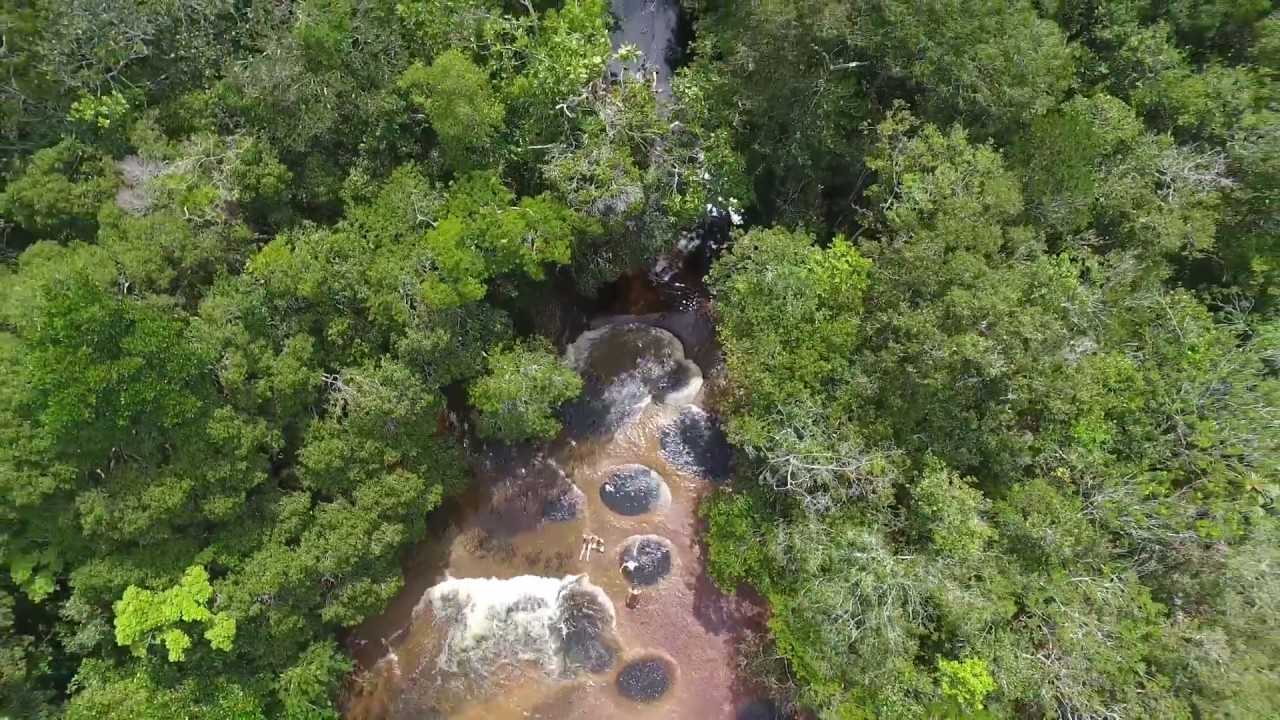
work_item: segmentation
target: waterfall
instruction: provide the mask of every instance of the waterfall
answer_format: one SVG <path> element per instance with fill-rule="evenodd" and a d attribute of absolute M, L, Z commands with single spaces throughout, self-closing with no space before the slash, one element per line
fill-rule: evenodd
<path fill-rule="evenodd" d="M 444 631 L 444 639 L 437 663 L 440 671 L 474 680 L 488 677 L 497 668 L 508 665 L 533 665 L 554 678 L 600 667 L 602 657 L 609 653 L 615 618 L 613 607 L 607 596 L 583 575 L 554 578 L 526 575 L 508 579 L 482 578 L 451 578 L 431 588 L 423 599 L 431 608 L 434 623 Z"/>

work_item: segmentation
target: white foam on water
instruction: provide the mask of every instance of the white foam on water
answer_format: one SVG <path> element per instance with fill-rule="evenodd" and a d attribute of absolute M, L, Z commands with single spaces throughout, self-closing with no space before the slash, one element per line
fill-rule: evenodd
<path fill-rule="evenodd" d="M 681 360 L 680 364 L 684 366 L 689 376 L 689 381 L 682 386 L 666 394 L 661 401 L 662 405 L 681 407 L 695 403 L 704 384 L 704 378 L 699 366 L 689 360 Z"/>
<path fill-rule="evenodd" d="M 549 673 L 558 672 L 558 659 L 552 629 L 556 614 L 556 599 L 563 583 L 558 579 L 533 576 L 520 576 L 509 580 L 468 578 L 448 580 L 430 589 L 428 595 L 437 624 L 447 625 L 445 638 L 437 663 L 441 670 L 478 676 L 486 675 L 498 664 L 534 663 Z"/>
<path fill-rule="evenodd" d="M 612 332 L 617 326 L 613 325 L 604 325 L 604 326 L 583 332 L 570 344 L 566 348 L 564 355 L 565 362 L 571 367 L 581 372 L 586 368 L 586 364 L 589 359 L 592 348 L 600 338 Z"/>
<path fill-rule="evenodd" d="M 559 578 L 526 575 L 508 579 L 486 578 L 449 579 L 429 589 L 424 598 L 434 612 L 434 622 L 446 634 L 437 663 L 440 670 L 476 679 L 486 677 L 494 668 L 506 665 L 535 665 L 550 677 L 564 673 L 562 641 L 564 633 L 565 609 L 560 599 L 570 590 L 591 592 L 607 613 L 611 630 L 615 621 L 613 608 L 606 594 L 582 575 Z"/>

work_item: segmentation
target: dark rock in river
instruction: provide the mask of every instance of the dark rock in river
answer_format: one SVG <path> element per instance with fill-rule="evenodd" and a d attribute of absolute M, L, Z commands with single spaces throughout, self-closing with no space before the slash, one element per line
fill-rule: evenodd
<path fill-rule="evenodd" d="M 639 586 L 655 585 L 670 573 L 672 566 L 672 550 L 667 540 L 655 535 L 630 537 L 625 543 L 620 556 L 621 569 L 623 574 L 630 583 Z"/>
<path fill-rule="evenodd" d="M 584 512 L 586 505 L 586 495 L 577 487 L 571 484 L 557 490 L 543 501 L 543 519 L 552 522 L 568 522 L 579 518 Z"/>
<path fill-rule="evenodd" d="M 618 654 L 618 645 L 613 635 L 612 628 L 614 620 L 612 610 L 601 602 L 601 594 L 596 590 L 573 586 L 560 594 L 557 615 L 560 623 L 561 641 L 560 645 L 564 666 L 571 674 L 580 669 L 592 673 L 607 672 L 614 664 Z"/>
<path fill-rule="evenodd" d="M 566 351 L 566 359 L 584 378 L 583 394 L 564 411 L 564 421 L 571 433 L 580 437 L 607 437 L 637 417 L 651 401 L 683 403 L 693 400 L 702 385 L 702 373 L 697 365 L 685 359 L 680 341 L 667 331 L 639 322 L 600 327 L 582 334 Z"/>
<path fill-rule="evenodd" d="M 606 384 L 623 375 L 638 373 L 641 377 L 652 380 L 668 372 L 675 363 L 684 359 L 683 344 L 672 334 L 654 326 L 636 322 L 608 325 L 583 333 L 567 350 L 567 360 L 587 377 L 599 379 Z"/>
<path fill-rule="evenodd" d="M 757 700 L 749 703 L 742 707 L 736 715 L 736 720 L 782 720 L 783 715 L 772 702 L 765 700 Z"/>
<path fill-rule="evenodd" d="M 628 699 L 637 702 L 652 702 L 664 696 L 673 684 L 674 668 L 670 661 L 659 657 L 649 657 L 633 661 L 624 666 L 617 676 L 616 685 L 619 694 Z"/>
<path fill-rule="evenodd" d="M 732 449 L 717 422 L 703 410 L 695 406 L 690 406 L 683 409 L 678 418 L 662 428 L 660 432 L 660 443 L 663 456 L 682 470 L 718 482 L 725 482 L 730 478 L 732 454 Z"/>
<path fill-rule="evenodd" d="M 614 469 L 599 490 L 601 499 L 610 510 L 623 516 L 636 516 L 662 509 L 670 502 L 670 492 L 664 480 L 653 470 L 642 465 L 626 465 Z"/>

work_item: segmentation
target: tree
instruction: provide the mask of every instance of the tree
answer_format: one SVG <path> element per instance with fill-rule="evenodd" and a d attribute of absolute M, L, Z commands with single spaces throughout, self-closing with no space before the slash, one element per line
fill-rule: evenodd
<path fill-rule="evenodd" d="M 818 248 L 810 235 L 776 229 L 751 231 L 737 238 L 730 252 L 717 263 L 710 276 L 726 365 L 732 382 L 724 399 L 730 438 L 757 460 L 760 480 L 799 499 L 812 512 L 827 512 L 852 499 L 880 496 L 888 487 L 881 475 L 888 471 L 885 456 L 868 448 L 860 434 L 834 422 L 839 402 L 831 403 L 831 391 L 850 381 L 855 372 L 849 353 L 862 339 L 863 296 L 868 284 L 870 264 L 845 238 L 836 238 L 828 248 Z"/>
<path fill-rule="evenodd" d="M 771 602 L 770 636 L 801 701 L 829 717 L 1046 714 L 1192 717 L 1227 680 L 1200 675 L 1208 634 L 1242 658 L 1241 708 L 1265 708 L 1256 659 L 1266 644 L 1231 640 L 1231 623 L 1208 619 L 1220 596 L 1191 578 L 1222 577 L 1208 558 L 1273 532 L 1264 478 L 1274 473 L 1270 402 L 1277 389 L 1267 357 L 1269 320 L 1255 320 L 1263 335 L 1251 335 L 1247 303 L 1214 317 L 1198 299 L 1168 285 L 1169 273 L 1126 243 L 1155 243 L 1169 253 L 1175 246 L 1136 229 L 1221 189 L 1203 190 L 1165 162 L 1197 152 L 1146 132 L 1137 117 L 1117 98 L 1073 100 L 1032 125 L 1044 138 L 1018 150 L 1033 205 L 1025 213 L 1019 180 L 994 147 L 893 112 L 881 123 L 865 165 L 876 173 L 866 188 L 858 250 L 814 247 L 805 237 L 777 229 L 747 233 L 719 260 L 711 275 L 729 380 L 725 398 L 729 435 L 740 447 L 738 488 L 707 508 L 712 576 L 725 586 L 749 581 Z M 1070 242 L 1084 223 L 1113 234 L 1111 247 Z M 1034 221 L 1065 234 L 1062 252 L 1049 250 Z M 1160 178 L 1123 196 L 1119 176 L 1133 189 L 1138 167 Z M 827 286 L 820 271 L 829 255 L 841 281 Z M 1271 616 L 1267 606 L 1241 611 L 1247 625 Z M 924 652 L 941 657 L 936 670 L 918 662 Z M 1209 683 L 1194 692 L 1180 691 L 1193 676 Z"/>
<path fill-rule="evenodd" d="M 769 628 L 780 649 L 803 682 L 805 700 L 835 715 L 854 712 L 860 704 L 872 705 L 877 690 L 888 700 L 892 686 L 912 684 L 911 669 L 920 638 L 926 610 L 919 583 L 924 569 L 916 559 L 896 555 L 880 532 L 853 517 L 846 516 L 819 522 L 805 519 L 780 529 L 776 550 L 780 578 L 788 578 L 767 595 L 773 610 Z"/>
<path fill-rule="evenodd" d="M 42 677 L 50 671 L 48 648 L 29 635 L 20 632 L 14 627 L 16 598 L 6 590 L 0 590 L 0 630 L 4 630 L 0 644 L 0 714 L 19 718 L 19 713 L 40 720 L 55 716 L 52 705 L 53 693 L 46 687 Z"/>
<path fill-rule="evenodd" d="M 540 442 L 559 433 L 559 406 L 582 388 L 553 348 L 598 291 L 673 251 L 714 266 L 706 279 L 725 370 L 709 386 L 736 452 L 733 481 L 703 506 L 709 574 L 727 589 L 751 584 L 771 606 L 764 634 L 748 643 L 747 669 L 793 714 L 826 718 L 1039 717 L 1253 718 L 1277 716 L 1276 502 L 1280 464 L 1276 110 L 1280 23 L 1266 0 L 865 0 L 686 1 L 693 39 L 667 95 L 636 70 L 634 48 L 612 48 L 605 0 L 296 0 L 21 0 L 0 6 L 0 130 L 5 152 L 0 206 L 0 715 L 31 717 L 334 720 L 353 665 L 335 639 L 404 591 L 403 559 L 469 477 L 468 429 L 492 442 Z"/>
<path fill-rule="evenodd" d="M 205 625 L 203 636 L 214 650 L 231 651 L 236 629 L 234 618 L 224 613 L 213 613 L 206 607 L 213 593 L 207 573 L 202 566 L 191 566 L 183 575 L 178 585 L 160 592 L 155 592 L 131 586 L 126 589 L 121 599 L 114 605 L 116 643 L 128 647 L 136 655 L 146 655 L 148 644 L 160 642 L 167 648 L 169 662 L 181 662 L 192 644 L 190 636 L 180 623 Z"/>
<path fill-rule="evenodd" d="M 204 371 L 210 360 L 184 342 L 184 323 L 165 307 L 131 298 L 114 296 L 82 276 L 48 287 L 40 313 L 43 321 L 32 324 L 28 342 L 27 372 L 31 383 L 33 416 L 63 452 L 92 466 L 107 464 L 113 452 L 142 457 L 159 451 L 166 435 L 190 428 L 202 413 L 212 388 Z"/>
<path fill-rule="evenodd" d="M 1259 0 L 1246 0 L 1242 2 L 1222 2 L 1218 0 L 1174 0 L 1167 3 L 1167 10 L 1174 32 L 1185 43 L 1203 52 L 1217 53 L 1227 57 L 1244 55 L 1251 32 L 1251 26 L 1266 17 L 1271 8 L 1270 4 Z"/>
<path fill-rule="evenodd" d="M 410 95 L 414 103 L 425 110 L 427 117 L 442 143 L 448 164 L 456 168 L 464 169 L 473 165 L 473 158 L 492 152 L 492 144 L 496 131 L 502 127 L 505 110 L 492 88 L 486 73 L 458 50 L 450 50 L 436 57 L 429 67 L 418 64 L 409 67 L 399 80 L 399 87 Z"/>
<path fill-rule="evenodd" d="M 891 0 L 871 4 L 853 17 L 872 29 L 859 48 L 888 82 L 905 80 L 918 88 L 929 119 L 939 122 L 960 121 L 983 132 L 1007 131 L 1053 107 L 1073 82 L 1074 54 L 1063 33 L 1053 22 L 1040 18 L 1031 2 L 1023 1 L 995 4 L 951 0 L 923 6 L 906 0 Z"/>
<path fill-rule="evenodd" d="M 578 107 L 586 98 L 588 85 L 603 80 L 611 54 L 608 33 L 608 6 L 601 0 L 567 0 L 560 8 L 548 10 L 539 17 L 537 33 L 517 34 L 513 45 L 512 72 L 502 87 L 515 129 L 517 147 L 544 144 L 561 136 L 570 128 Z"/>
<path fill-rule="evenodd" d="M 309 646 L 300 656 L 297 663 L 283 673 L 277 682 L 277 692 L 288 718 L 300 720 L 331 717 L 338 717 L 332 708 L 332 699 L 338 692 L 338 680 L 351 670 L 351 662 L 342 653 L 335 643 L 322 641 Z"/>
<path fill-rule="evenodd" d="M 695 44 L 692 63 L 678 74 L 673 87 L 682 121 L 703 137 L 709 160 L 722 159 L 712 177 L 746 176 L 724 197 L 736 197 L 745 204 L 756 198 L 763 217 L 790 225 L 804 224 L 822 235 L 828 234 L 827 222 L 847 208 L 846 201 L 858 192 L 857 166 L 864 149 L 859 128 L 872 117 L 874 100 L 864 78 L 868 58 L 857 44 L 860 26 L 846 4 L 826 0 L 772 1 L 748 3 L 697 3 Z"/>
<path fill-rule="evenodd" d="M 220 679 L 194 679 L 173 683 L 146 669 L 114 667 L 100 660 L 90 660 L 83 664 L 75 680 L 79 690 L 67 706 L 66 717 L 75 720 L 106 718 L 110 720 L 162 720 L 176 713 L 201 720 L 258 720 L 270 717 L 250 688 Z"/>
<path fill-rule="evenodd" d="M 681 229 L 692 227 L 714 207 L 719 212 L 740 210 L 739 201 L 731 187 L 742 179 L 727 177 L 708 155 L 716 150 L 704 135 L 680 121 L 670 122 L 659 109 L 657 98 L 648 82 L 626 76 L 615 86 L 592 88 L 583 100 L 579 121 L 580 131 L 550 149 L 540 168 L 542 176 L 573 211 L 590 220 L 574 238 L 572 270 L 579 289 L 589 294 L 620 275 L 640 269 L 675 246 Z"/>
<path fill-rule="evenodd" d="M 471 404 L 477 411 L 477 431 L 481 436 L 507 441 L 553 438 L 562 427 L 553 414 L 561 404 L 578 396 L 582 388 L 582 379 L 558 357 L 547 341 L 533 341 L 491 351 L 487 358 L 488 372 L 471 384 L 468 393 Z"/>
<path fill-rule="evenodd" d="M 218 274 L 234 264 L 250 242 L 248 229 L 238 225 L 218 223 L 193 223 L 178 210 L 164 207 L 140 216 L 109 206 L 100 214 L 99 245 L 111 258 L 125 284 L 135 290 L 173 295 L 193 305 L 199 293 Z"/>
<path fill-rule="evenodd" d="M 964 480 L 940 464 L 932 463 L 912 487 L 912 524 L 922 544 L 951 561 L 962 563 L 972 562 L 985 548 L 993 533 L 983 518 L 988 504 L 981 492 L 967 484 Z"/>
<path fill-rule="evenodd" d="M 1121 101 L 1106 95 L 1099 95 L 1089 98 L 1077 97 L 1032 122 L 1022 139 L 1013 145 L 1012 160 L 1022 170 L 1024 191 L 1034 213 L 1043 224 L 1065 236 L 1080 231 L 1093 219 L 1095 203 L 1104 202 L 1112 194 L 1099 187 L 1110 176 L 1132 177 L 1130 173 L 1102 168 L 1103 163 L 1115 158 L 1119 164 L 1130 160 L 1133 146 L 1140 141 L 1143 129 L 1140 121 L 1129 107 Z"/>
<path fill-rule="evenodd" d="M 785 421 L 788 408 L 816 401 L 824 390 L 848 375 L 847 352 L 859 339 L 863 292 L 866 288 L 870 264 L 850 243 L 840 237 L 826 250 L 815 246 L 812 236 L 778 230 L 754 230 L 738 238 L 730 252 L 715 266 L 711 276 L 727 364 L 737 389 L 729 396 L 734 419 L 729 428 L 739 442 L 767 448 L 767 423 Z"/>
<path fill-rule="evenodd" d="M 99 209 L 116 189 L 115 169 L 108 159 L 75 140 L 65 139 L 57 144 L 36 152 L 17 177 L 8 183 L 0 197 L 0 212 L 33 234 L 47 234 L 56 239 L 67 237 L 91 237 L 96 229 L 96 217 Z"/>
<path fill-rule="evenodd" d="M 943 696 L 953 701 L 960 706 L 962 710 L 981 710 L 986 696 L 997 688 L 984 661 L 977 658 L 968 658 L 957 662 L 944 658 L 938 658 L 938 671 L 941 678 L 940 686 Z"/>
<path fill-rule="evenodd" d="M 1227 206 L 1224 232 L 1220 233 L 1219 245 L 1227 287 L 1240 287 L 1262 310 L 1273 307 L 1280 277 L 1280 241 L 1276 238 L 1280 231 L 1266 210 L 1275 202 L 1280 191 L 1280 138 L 1274 113 L 1266 112 L 1244 118 L 1235 132 L 1234 139 L 1228 146 L 1228 157 L 1236 182 L 1226 190 Z"/>

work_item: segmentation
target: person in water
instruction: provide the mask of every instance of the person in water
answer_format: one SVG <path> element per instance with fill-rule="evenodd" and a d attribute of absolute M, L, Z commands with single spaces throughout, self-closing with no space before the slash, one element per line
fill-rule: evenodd
<path fill-rule="evenodd" d="M 635 587 L 629 589 L 628 597 L 625 602 L 625 606 L 629 609 L 636 609 L 639 605 L 641 594 L 641 590 Z"/>
<path fill-rule="evenodd" d="M 592 534 L 584 534 L 582 538 L 582 544 L 579 556 L 579 560 L 589 560 L 593 552 L 605 553 L 606 547 L 603 538 Z"/>

